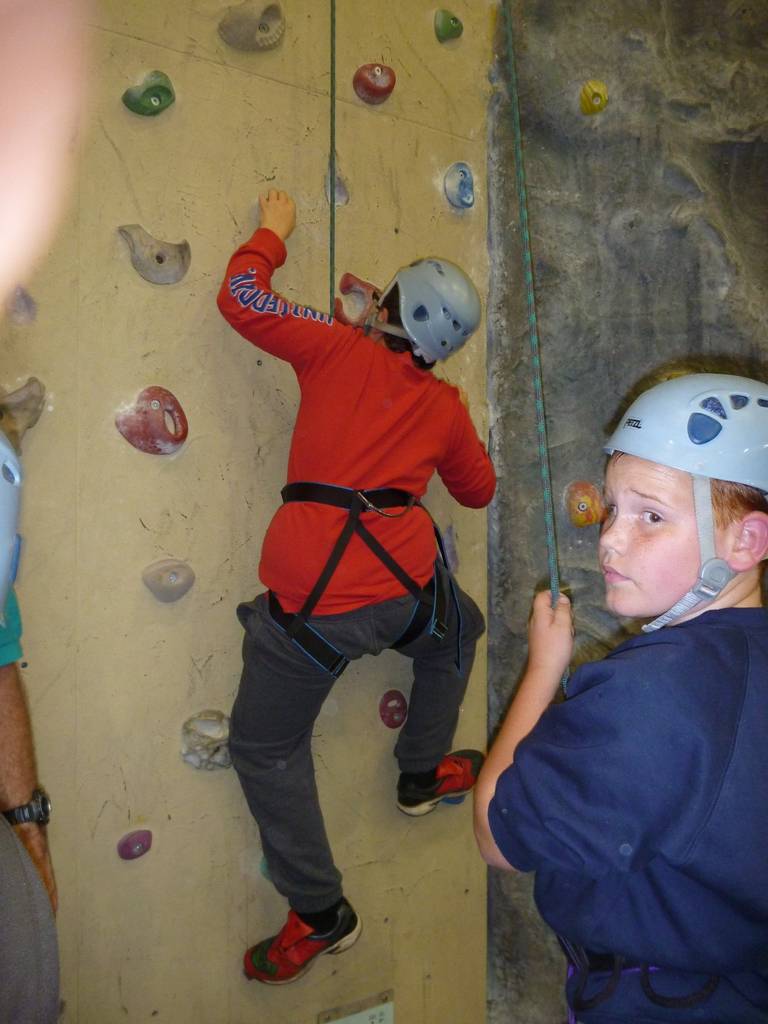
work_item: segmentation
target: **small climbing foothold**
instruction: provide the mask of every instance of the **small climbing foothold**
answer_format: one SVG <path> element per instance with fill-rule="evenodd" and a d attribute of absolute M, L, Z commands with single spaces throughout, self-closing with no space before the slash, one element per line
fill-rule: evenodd
<path fill-rule="evenodd" d="M 136 859 L 142 856 L 148 852 L 152 845 L 152 832 L 149 830 L 138 830 L 127 833 L 117 842 L 117 852 L 121 859 L 126 860 Z"/>
<path fill-rule="evenodd" d="M 353 78 L 353 89 L 360 99 L 369 104 L 374 105 L 383 103 L 393 91 L 396 81 L 396 75 L 392 68 L 382 64 L 371 64 L 360 65 Z"/>
<path fill-rule="evenodd" d="M 182 759 L 196 768 L 210 770 L 230 767 L 232 763 L 228 747 L 230 724 L 229 717 L 222 712 L 214 709 L 206 709 L 184 721 L 182 728 Z"/>
<path fill-rule="evenodd" d="M 37 304 L 31 295 L 21 286 L 17 286 L 6 301 L 5 310 L 10 320 L 16 324 L 23 325 L 31 323 L 36 319 L 37 311 Z"/>
<path fill-rule="evenodd" d="M 272 882 L 271 874 L 265 857 L 264 858 L 263 854 L 260 862 L 259 869 L 261 874 L 267 881 Z"/>
<path fill-rule="evenodd" d="M 160 386 L 150 386 L 139 393 L 132 407 L 119 411 L 115 420 L 116 427 L 129 443 L 139 450 L 152 455 L 172 454 L 179 449 L 188 436 L 188 423 L 182 407 L 178 400 L 171 392 Z M 169 429 L 169 421 L 174 429 Z"/>
<path fill-rule="evenodd" d="M 185 240 L 175 243 L 158 240 L 151 235 L 140 225 L 121 225 L 117 230 L 128 243 L 132 265 L 144 279 L 156 284 L 169 284 L 176 283 L 184 277 L 189 267 L 191 259 L 191 251 L 189 243 Z"/>
<path fill-rule="evenodd" d="M 599 80 L 588 80 L 582 87 L 580 94 L 580 105 L 582 113 L 586 115 L 593 115 L 601 113 L 607 105 L 608 101 L 608 92 L 607 85 L 603 82 Z"/>
<path fill-rule="evenodd" d="M 565 502 L 570 522 L 577 527 L 584 527 L 601 523 L 604 514 L 603 505 L 600 493 L 596 486 L 587 481 L 574 481 L 567 486 L 565 493 Z"/>
<path fill-rule="evenodd" d="M 219 23 L 218 30 L 220 37 L 229 45 L 236 49 L 246 51 L 269 50 L 275 48 L 283 37 L 286 25 L 280 4 L 276 3 L 265 5 L 259 0 L 245 0 L 245 2 L 229 8 Z"/>
<path fill-rule="evenodd" d="M 436 11 L 434 21 L 434 28 L 437 39 L 442 42 L 460 37 L 463 31 L 463 23 L 459 18 L 446 9 L 440 9 Z"/>
<path fill-rule="evenodd" d="M 408 707 L 407 700 L 403 693 L 395 688 L 384 693 L 379 702 L 379 715 L 384 725 L 393 729 L 401 727 L 406 719 Z"/>
<path fill-rule="evenodd" d="M 449 167 L 444 178 L 444 190 L 449 203 L 456 208 L 463 209 L 471 208 L 474 204 L 474 184 L 472 172 L 469 166 L 463 162 L 457 162 Z"/>
<path fill-rule="evenodd" d="M 361 279 L 350 273 L 345 273 L 340 280 L 339 288 L 343 297 L 336 297 L 334 305 L 334 318 L 340 323 L 353 326 L 363 326 L 375 307 L 380 293 L 376 286 L 369 282 Z"/>
<path fill-rule="evenodd" d="M 128 89 L 123 93 L 122 102 L 131 111 L 142 116 L 156 116 L 175 102 L 175 93 L 169 77 L 161 71 L 153 71 L 145 76 L 141 84 Z"/>
<path fill-rule="evenodd" d="M 43 410 L 45 399 L 45 387 L 36 377 L 30 377 L 24 385 L 7 394 L 0 387 L 0 427 L 17 452 L 21 453 L 21 442 L 27 430 L 36 424 Z"/>
<path fill-rule="evenodd" d="M 344 206 L 348 204 L 350 199 L 350 195 L 347 186 L 338 169 L 338 161 L 336 161 L 335 166 L 334 198 L 335 206 Z M 324 187 L 326 199 L 330 206 L 331 200 L 331 188 L 330 184 L 331 172 L 330 163 L 324 179 Z"/>
<path fill-rule="evenodd" d="M 185 562 L 174 559 L 161 559 L 146 567 L 142 574 L 142 581 L 160 602 L 167 603 L 174 602 L 186 594 L 192 586 L 195 580 L 195 574 L 191 567 Z"/>

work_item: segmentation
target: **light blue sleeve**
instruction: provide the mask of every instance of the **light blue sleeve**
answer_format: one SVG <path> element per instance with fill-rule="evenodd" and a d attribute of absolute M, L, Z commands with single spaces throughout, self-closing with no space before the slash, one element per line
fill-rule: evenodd
<path fill-rule="evenodd" d="M 23 653 L 20 641 L 22 633 L 22 626 L 19 608 L 14 588 L 11 588 L 8 593 L 4 612 L 5 624 L 0 626 L 0 666 L 10 664 L 20 659 Z"/>

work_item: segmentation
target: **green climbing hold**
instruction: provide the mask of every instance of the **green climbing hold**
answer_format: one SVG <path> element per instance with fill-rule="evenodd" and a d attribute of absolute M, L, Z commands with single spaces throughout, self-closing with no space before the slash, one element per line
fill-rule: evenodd
<path fill-rule="evenodd" d="M 175 100 L 175 93 L 171 82 L 167 75 L 159 71 L 153 71 L 146 76 L 141 84 L 128 89 L 122 96 L 122 103 L 133 112 L 142 116 L 155 116 L 170 106 Z"/>
<path fill-rule="evenodd" d="M 463 22 L 449 11 L 444 9 L 440 9 L 435 13 L 434 26 L 436 35 L 438 40 L 442 42 L 460 37 L 463 31 Z"/>

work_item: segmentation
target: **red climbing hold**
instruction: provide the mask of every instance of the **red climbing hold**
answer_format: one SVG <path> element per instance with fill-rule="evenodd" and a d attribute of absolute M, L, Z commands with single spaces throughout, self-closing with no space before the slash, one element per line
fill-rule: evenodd
<path fill-rule="evenodd" d="M 360 99 L 369 104 L 380 104 L 387 99 L 395 87 L 396 77 L 393 69 L 382 64 L 365 64 L 357 69 L 353 79 L 353 88 Z"/>
<path fill-rule="evenodd" d="M 133 406 L 126 410 L 119 412 L 115 420 L 116 425 L 121 434 L 137 449 L 149 454 L 171 454 L 181 447 L 188 435 L 188 422 L 182 407 L 178 400 L 171 392 L 160 386 L 151 386 L 141 391 Z"/>
<path fill-rule="evenodd" d="M 399 690 L 393 689 L 384 693 L 379 704 L 379 712 L 381 719 L 385 726 L 394 729 L 402 726 L 407 716 L 407 711 L 408 707 L 406 697 Z"/>

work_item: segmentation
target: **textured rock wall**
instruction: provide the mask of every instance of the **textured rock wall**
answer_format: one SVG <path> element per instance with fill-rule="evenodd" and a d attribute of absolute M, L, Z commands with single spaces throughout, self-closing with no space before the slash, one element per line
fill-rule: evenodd
<path fill-rule="evenodd" d="M 597 526 L 575 528 L 565 513 L 561 495 L 571 480 L 601 480 L 603 461 L 600 442 L 631 390 L 649 373 L 675 362 L 758 375 L 768 372 L 766 321 L 768 206 L 765 185 L 768 150 L 768 2 L 664 0 L 606 5 L 592 0 L 525 0 L 514 6 L 513 22 L 561 576 L 576 602 L 577 660 L 598 657 L 633 625 L 614 621 L 602 608 L 602 586 L 596 567 Z M 494 457 L 500 470 L 500 489 L 490 523 L 490 725 L 493 729 L 511 696 L 525 660 L 525 625 L 533 587 L 546 581 L 547 567 L 514 168 L 513 131 L 507 94 L 506 40 L 500 15 L 491 126 L 490 182 L 492 266 L 489 369 Z M 560 994 L 564 966 L 555 941 L 540 923 L 532 903 L 530 878 L 491 874 L 489 1023 L 548 1024 L 566 1016 Z M 585 117 L 578 106 L 581 87 L 590 78 L 605 82 L 610 100 L 602 113 Z"/>

